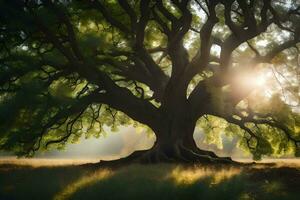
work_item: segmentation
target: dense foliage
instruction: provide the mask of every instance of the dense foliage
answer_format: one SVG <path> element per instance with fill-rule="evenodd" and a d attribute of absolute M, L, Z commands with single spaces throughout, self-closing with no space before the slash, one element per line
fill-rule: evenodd
<path fill-rule="evenodd" d="M 156 154 L 162 158 L 171 157 L 170 147 L 165 149 L 161 146 L 168 146 L 165 141 L 175 146 L 176 158 L 187 158 L 186 149 L 201 154 L 195 150 L 191 141 L 196 124 L 207 134 L 206 139 L 222 147 L 221 134 L 239 138 L 239 146 L 252 153 L 255 159 L 259 159 L 263 155 L 278 155 L 291 154 L 300 155 L 299 75 L 300 71 L 299 47 L 300 43 L 300 3 L 296 0 L 138 0 L 53 1 L 49 0 L 0 0 L 0 149 L 12 151 L 19 155 L 33 155 L 36 150 L 54 147 L 62 148 L 66 143 L 77 141 L 82 135 L 100 137 L 109 126 L 115 132 L 120 125 L 144 126 L 152 131 L 156 136 L 160 151 L 165 151 L 166 155 Z"/>

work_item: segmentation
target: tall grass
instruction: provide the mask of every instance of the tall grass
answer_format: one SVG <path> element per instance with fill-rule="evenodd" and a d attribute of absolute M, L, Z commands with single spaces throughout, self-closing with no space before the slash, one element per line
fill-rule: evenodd
<path fill-rule="evenodd" d="M 193 166 L 188 166 L 169 164 L 158 164 L 156 165 L 133 165 L 117 169 L 101 169 L 93 167 L 74 166 L 62 167 L 30 167 L 10 165 L 0 165 L 0 199 L 6 200 L 29 199 L 29 200 L 40 199 L 44 200 L 51 199 L 59 200 L 68 199 L 83 200 L 104 199 L 102 200 L 136 199 L 151 200 L 158 199 L 162 200 L 167 199 L 189 200 L 202 199 L 224 199 L 232 200 L 236 199 L 281 200 L 298 200 L 300 195 L 300 169 L 294 168 L 244 168 L 228 166 L 218 166 L 214 167 L 197 165 Z"/>

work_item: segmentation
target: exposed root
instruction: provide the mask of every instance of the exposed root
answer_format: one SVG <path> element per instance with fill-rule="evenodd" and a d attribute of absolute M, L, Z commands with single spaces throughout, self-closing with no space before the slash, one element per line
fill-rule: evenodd
<path fill-rule="evenodd" d="M 154 147 L 149 150 L 145 150 L 133 152 L 132 154 L 127 157 L 116 160 L 110 161 L 101 161 L 100 164 L 101 167 L 118 167 L 135 163 L 144 164 L 167 163 L 201 164 L 229 164 L 236 165 L 241 163 L 234 161 L 230 158 L 224 157 L 219 157 L 212 152 L 199 149 L 195 151 L 181 145 L 179 145 L 171 152 L 162 151 L 160 147 Z"/>

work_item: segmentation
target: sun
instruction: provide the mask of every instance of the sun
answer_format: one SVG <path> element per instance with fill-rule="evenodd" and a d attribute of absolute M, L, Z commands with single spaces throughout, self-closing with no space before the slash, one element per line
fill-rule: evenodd
<path fill-rule="evenodd" d="M 268 91 L 271 87 L 272 81 L 272 74 L 270 71 L 266 70 L 258 70 L 256 71 L 244 71 L 238 74 L 238 75 L 235 79 L 236 82 L 242 90 L 249 90 L 264 91 Z"/>
<path fill-rule="evenodd" d="M 253 80 L 256 86 L 262 87 L 266 85 L 267 81 L 268 76 L 267 78 L 267 76 L 263 74 L 259 74 L 257 77 L 253 77 Z"/>

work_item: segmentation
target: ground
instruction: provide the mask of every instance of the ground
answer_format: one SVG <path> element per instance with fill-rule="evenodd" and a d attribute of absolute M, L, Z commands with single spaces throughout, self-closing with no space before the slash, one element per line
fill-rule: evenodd
<path fill-rule="evenodd" d="M 62 199 L 111 199 L 109 200 L 120 199 L 176 199 L 180 200 L 187 199 L 225 199 L 232 200 L 237 199 L 241 200 L 245 199 L 272 200 L 299 199 L 300 193 L 300 165 L 260 165 L 246 166 L 217 165 L 213 166 L 205 165 L 188 165 L 166 164 L 144 165 L 132 165 L 116 169 L 100 168 L 94 165 L 68 166 L 33 166 L 10 164 L 1 163 L 0 168 L 0 200 L 37 199 L 53 199 L 57 200 Z"/>

